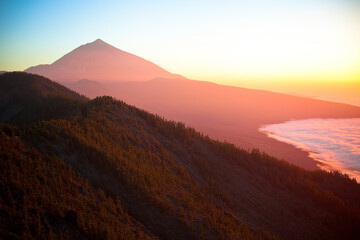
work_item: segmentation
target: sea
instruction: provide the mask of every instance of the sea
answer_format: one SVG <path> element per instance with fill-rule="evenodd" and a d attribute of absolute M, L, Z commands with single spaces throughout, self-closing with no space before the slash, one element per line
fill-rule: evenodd
<path fill-rule="evenodd" d="M 309 157 L 317 161 L 320 168 L 329 171 L 339 171 L 346 174 L 351 178 L 355 178 L 360 184 L 360 118 L 348 118 L 344 119 L 316 119 L 296 120 L 288 121 L 283 123 L 267 125 L 260 128 L 259 131 L 265 133 L 267 136 L 283 142 L 291 144 L 298 148 L 308 152 Z"/>

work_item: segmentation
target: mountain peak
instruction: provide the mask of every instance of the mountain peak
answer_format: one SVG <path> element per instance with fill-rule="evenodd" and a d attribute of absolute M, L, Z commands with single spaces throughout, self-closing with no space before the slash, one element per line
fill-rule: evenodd
<path fill-rule="evenodd" d="M 49 65 L 41 65 L 29 68 L 24 71 L 39 74 L 54 80 L 64 82 L 73 82 L 84 79 L 103 82 L 116 81 L 147 81 L 156 78 L 178 78 L 181 76 L 172 74 L 151 62 L 127 52 L 121 50 L 107 43 L 100 39 L 96 39 L 95 41 L 82 45 L 75 49 Z"/>
<path fill-rule="evenodd" d="M 107 45 L 111 46 L 111 45 L 105 42 L 101 39 L 99 39 L 101 38 L 97 39 L 94 41 L 90 43 L 87 44 L 94 45 Z"/>
<path fill-rule="evenodd" d="M 100 48 L 100 49 L 107 48 L 116 49 L 115 47 L 105 42 L 101 39 L 96 39 L 95 41 L 85 44 L 79 47 L 80 48 L 85 48 L 83 47 L 90 48 L 88 47 L 97 49 Z"/>
<path fill-rule="evenodd" d="M 99 39 L 97 39 L 92 43 L 105 43 L 102 39 L 98 38 Z"/>

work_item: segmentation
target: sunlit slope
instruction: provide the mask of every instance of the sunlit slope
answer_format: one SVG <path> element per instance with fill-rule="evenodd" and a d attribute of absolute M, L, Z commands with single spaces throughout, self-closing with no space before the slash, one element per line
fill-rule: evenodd
<path fill-rule="evenodd" d="M 265 124 L 278 123 L 294 119 L 319 118 L 343 118 L 360 117 L 360 107 L 282 94 L 265 91 L 219 85 L 209 82 L 196 81 L 185 79 L 155 79 L 147 82 L 121 82 L 109 84 L 103 84 L 85 81 L 78 82 L 67 86 L 89 97 L 94 97 L 105 93 L 128 103 L 173 120 L 181 121 L 217 139 L 224 139 L 244 148 L 258 148 L 281 158 L 285 158 L 295 164 L 312 169 L 316 167 L 314 162 L 309 159 L 306 153 L 280 142 L 268 138 L 263 134 L 258 132 L 258 128 Z"/>
<path fill-rule="evenodd" d="M 1 237 L 5 239 L 121 239 L 158 239 L 152 235 L 138 222 L 129 216 L 123 208 L 119 200 L 88 184 L 86 180 L 78 175 L 73 169 L 56 156 L 44 155 L 44 152 L 29 146 L 29 141 L 25 144 L 18 129 L 7 125 L 0 125 L 0 156 L 1 160 L 0 177 L 1 214 L 0 223 L 0 229 Z"/>

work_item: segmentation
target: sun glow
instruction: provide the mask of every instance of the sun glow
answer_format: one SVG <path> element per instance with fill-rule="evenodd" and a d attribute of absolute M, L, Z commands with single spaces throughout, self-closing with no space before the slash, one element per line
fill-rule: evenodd
<path fill-rule="evenodd" d="M 360 62 L 360 34 L 354 30 L 354 21 L 360 22 L 360 17 L 353 15 L 344 15 L 335 11 L 322 12 L 317 9 L 303 9 L 298 11 L 269 13 L 270 12 L 258 13 L 255 17 L 251 15 L 243 17 L 235 23 L 227 28 L 216 29 L 217 35 L 211 37 L 210 44 L 204 44 L 197 54 L 202 57 L 199 70 L 189 72 L 190 77 L 216 80 L 220 78 L 227 80 L 244 78 L 269 80 L 280 79 L 287 81 L 291 79 L 299 79 L 313 81 L 332 81 L 341 79 L 347 81 L 358 81 L 360 76 L 359 66 Z"/>
<path fill-rule="evenodd" d="M 0 40 L 0 70 L 23 70 L 33 65 L 44 63 L 51 63 L 76 47 L 87 42 L 100 38 L 116 47 L 142 57 L 171 72 L 193 79 L 211 81 L 223 84 L 310 96 L 360 105 L 359 89 L 360 77 L 360 6 L 358 1 L 348 0 L 291 0 L 217 1 L 189 1 L 185 0 L 177 3 L 160 1 L 144 2 L 133 1 L 129 2 L 117 1 L 110 4 L 88 3 L 85 12 L 83 6 L 85 2 L 77 1 L 77 5 L 67 0 L 60 3 L 40 1 L 18 5 L 5 2 L 0 10 L 0 25 L 4 30 Z M 337 97 L 328 99 L 321 94 L 321 89 L 331 86 L 330 91 L 335 85 L 347 90 L 341 94 L 354 96 L 350 101 Z M 70 10 L 69 16 L 63 15 Z"/>

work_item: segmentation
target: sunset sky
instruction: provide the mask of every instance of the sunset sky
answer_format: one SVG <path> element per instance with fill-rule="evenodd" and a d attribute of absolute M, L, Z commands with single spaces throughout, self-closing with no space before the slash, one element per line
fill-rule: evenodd
<path fill-rule="evenodd" d="M 171 72 L 183 75 L 191 79 L 213 81 L 222 84 L 269 90 L 360 105 L 360 0 L 302 0 L 204 1 L 49 1 L 33 1 L 1 0 L 0 5 L 0 70 L 23 70 L 31 66 L 53 62 L 78 46 L 99 38 L 116 47 L 149 60 Z"/>

